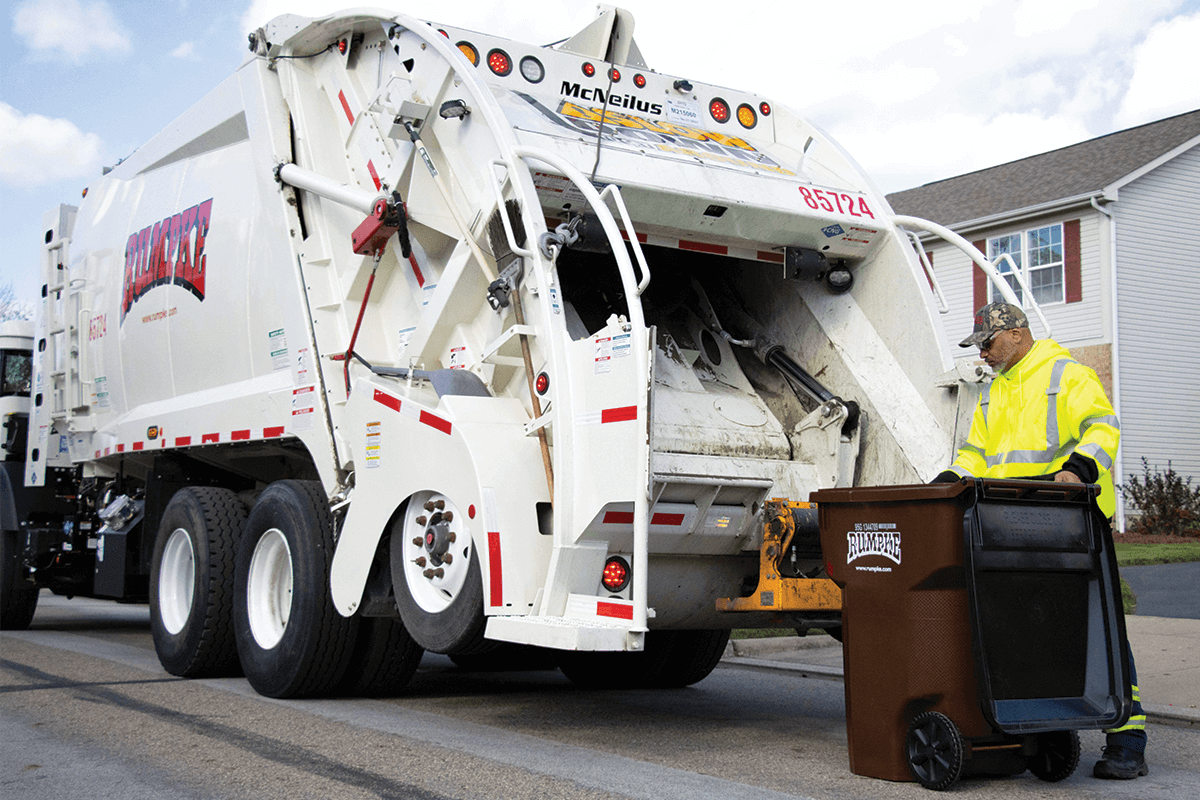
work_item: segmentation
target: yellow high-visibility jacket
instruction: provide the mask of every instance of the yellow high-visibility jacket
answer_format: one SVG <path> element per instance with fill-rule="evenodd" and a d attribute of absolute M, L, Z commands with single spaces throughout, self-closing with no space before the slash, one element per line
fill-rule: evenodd
<path fill-rule="evenodd" d="M 1016 365 L 999 375 L 984 390 L 976 409 L 966 442 L 960 450 L 950 470 L 964 477 L 1012 478 L 1051 475 L 1061 470 L 1074 453 L 1092 460 L 1098 468 L 1097 484 L 1102 488 L 1097 502 L 1102 512 L 1111 517 L 1116 511 L 1112 472 L 1120 437 L 1119 421 L 1094 371 L 1072 359 L 1068 350 L 1051 340 L 1039 340 Z"/>

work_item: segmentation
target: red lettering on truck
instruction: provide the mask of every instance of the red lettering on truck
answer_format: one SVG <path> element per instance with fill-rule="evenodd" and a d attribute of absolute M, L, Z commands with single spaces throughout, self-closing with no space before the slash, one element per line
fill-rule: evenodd
<path fill-rule="evenodd" d="M 130 234 L 126 244 L 123 287 L 120 318 L 121 324 L 134 304 L 149 291 L 157 286 L 173 284 L 186 290 L 203 302 L 206 292 L 206 261 L 205 247 L 210 225 L 213 200 L 211 198 Z"/>

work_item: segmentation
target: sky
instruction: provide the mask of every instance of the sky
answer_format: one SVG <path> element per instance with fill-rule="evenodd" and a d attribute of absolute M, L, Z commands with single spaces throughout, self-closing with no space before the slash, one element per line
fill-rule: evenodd
<path fill-rule="evenodd" d="M 797 110 L 838 140 L 886 193 L 1036 154 L 1200 107 L 1200 0 L 862 0 L 846 3 L 803 0 L 624 0 L 636 20 L 635 37 L 650 69 L 758 93 Z M 19 299 L 36 298 L 41 216 L 61 203 L 78 204 L 82 190 L 108 166 L 127 156 L 234 71 L 247 55 L 247 34 L 279 13 L 321 15 L 348 5 L 341 0 L 9 0 L 0 47 L 0 288 L 11 283 Z M 540 44 L 566 39 L 596 15 L 595 0 L 439 0 L 435 3 L 379 1 L 373 5 L 413 16 Z"/>

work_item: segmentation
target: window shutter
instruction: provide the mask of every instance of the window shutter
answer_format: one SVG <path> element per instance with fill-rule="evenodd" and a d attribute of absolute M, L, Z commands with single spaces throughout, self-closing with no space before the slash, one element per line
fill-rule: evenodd
<path fill-rule="evenodd" d="M 1064 294 L 1066 303 L 1073 303 L 1082 301 L 1080 220 L 1071 220 L 1063 223 L 1064 263 Z"/>
<path fill-rule="evenodd" d="M 974 301 L 975 305 L 971 312 L 973 316 L 975 311 L 988 304 L 988 287 L 989 281 L 987 276 L 979 266 L 973 263 L 972 269 L 974 292 Z M 986 257 L 986 240 L 981 240 L 973 243 L 976 248 Z"/>

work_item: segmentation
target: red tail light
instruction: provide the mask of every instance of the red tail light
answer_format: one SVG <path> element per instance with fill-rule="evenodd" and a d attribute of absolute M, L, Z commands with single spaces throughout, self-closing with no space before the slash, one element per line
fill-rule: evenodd
<path fill-rule="evenodd" d="M 621 556 L 612 556 L 606 561 L 602 575 L 602 585 L 609 591 L 615 593 L 620 591 L 628 585 L 630 578 L 630 570 L 628 562 Z"/>
<path fill-rule="evenodd" d="M 730 119 L 731 113 L 729 105 L 722 98 L 714 98 L 709 105 L 710 114 L 715 121 L 719 123 L 726 123 Z"/>
<path fill-rule="evenodd" d="M 512 72 L 512 63 L 510 57 L 503 50 L 497 49 L 493 49 L 488 53 L 487 62 L 489 67 L 493 73 L 499 76 L 505 76 Z"/>

